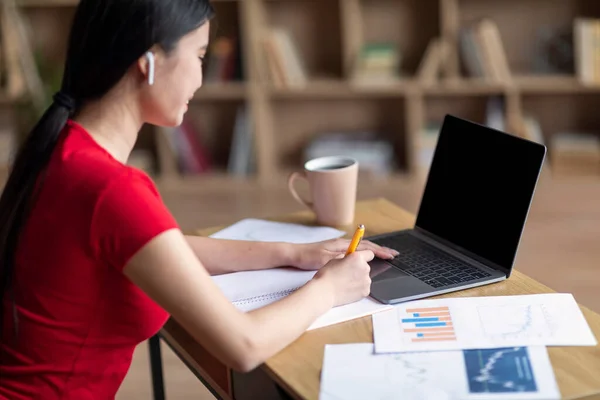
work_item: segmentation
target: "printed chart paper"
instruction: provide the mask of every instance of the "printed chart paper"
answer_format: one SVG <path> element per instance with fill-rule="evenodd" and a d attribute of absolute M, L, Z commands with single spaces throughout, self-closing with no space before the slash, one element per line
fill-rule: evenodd
<path fill-rule="evenodd" d="M 478 349 L 504 347 L 541 345 L 570 346 L 595 346 L 597 342 L 574 298 L 571 294 L 558 294 L 551 294 L 441 299 L 437 300 L 424 300 L 405 303 L 373 316 L 374 341 L 376 353 L 441 350 Z"/>
<path fill-rule="evenodd" d="M 324 400 L 389 400 L 393 399 L 412 400 L 482 400 L 504 399 L 508 400 L 549 399 L 559 399 L 560 395 L 546 349 L 542 346 L 474 350 L 379 354 L 373 353 L 373 345 L 369 343 L 326 345 L 325 349 L 319 399 Z"/>

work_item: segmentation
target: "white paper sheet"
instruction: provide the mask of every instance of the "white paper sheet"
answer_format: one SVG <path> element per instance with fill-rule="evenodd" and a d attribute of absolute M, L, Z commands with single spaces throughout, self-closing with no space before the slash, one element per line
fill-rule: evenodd
<path fill-rule="evenodd" d="M 322 370 L 319 400 L 389 400 L 393 399 L 412 400 L 483 400 L 504 399 L 508 400 L 549 399 L 559 399 L 560 395 L 546 348 L 542 346 L 530 347 L 477 350 L 404 353 L 398 354 L 377 354 L 373 352 L 373 345 L 369 343 L 326 345 Z"/>
<path fill-rule="evenodd" d="M 312 279 L 317 271 L 305 271 L 288 267 L 278 268 L 254 271 L 245 271 L 215 276 L 211 277 L 233 304 L 241 310 L 246 312 L 272 303 L 288 295 L 302 286 Z M 345 232 L 327 227 L 315 227 L 253 219 L 245 219 L 211 236 L 213 238 L 262 241 L 283 241 L 295 243 L 308 243 L 327 240 L 343 236 Z M 307 330 L 310 330 L 369 315 L 379 311 L 391 309 L 391 306 L 382 304 L 370 298 L 366 298 L 357 302 L 334 308 L 316 320 Z"/>
<path fill-rule="evenodd" d="M 529 295 L 461 298 L 414 301 L 400 304 L 391 309 L 373 316 L 374 338 L 376 353 L 439 350 L 476 349 L 516 346 L 551 345 L 562 346 L 595 346 L 597 342 L 574 298 L 571 294 L 554 293 Z"/>
<path fill-rule="evenodd" d="M 344 236 L 345 232 L 337 229 L 325 226 L 308 226 L 297 224 L 286 223 L 249 218 L 241 220 L 230 226 L 210 236 L 214 238 L 253 241 L 274 242 L 305 243 L 317 242 L 337 238 Z"/>

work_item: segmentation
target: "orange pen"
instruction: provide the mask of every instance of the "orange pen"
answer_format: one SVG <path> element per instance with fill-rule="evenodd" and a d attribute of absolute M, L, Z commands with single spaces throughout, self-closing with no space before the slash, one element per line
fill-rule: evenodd
<path fill-rule="evenodd" d="M 357 228 L 353 236 L 347 251 L 346 256 L 353 253 L 357 248 L 361 241 L 364 235 L 365 229 L 364 225 L 360 224 Z"/>

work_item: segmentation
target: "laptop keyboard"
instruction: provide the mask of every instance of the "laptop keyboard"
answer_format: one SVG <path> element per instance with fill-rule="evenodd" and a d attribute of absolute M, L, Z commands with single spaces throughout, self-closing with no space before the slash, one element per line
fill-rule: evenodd
<path fill-rule="evenodd" d="M 457 258 L 438 250 L 434 247 L 412 236 L 412 235 L 395 236 L 372 240 L 371 241 L 382 246 L 393 248 L 401 253 L 393 260 L 388 261 L 403 271 L 417 278 L 435 288 L 440 288 L 479 279 L 490 276 L 490 274 L 474 267 Z"/>

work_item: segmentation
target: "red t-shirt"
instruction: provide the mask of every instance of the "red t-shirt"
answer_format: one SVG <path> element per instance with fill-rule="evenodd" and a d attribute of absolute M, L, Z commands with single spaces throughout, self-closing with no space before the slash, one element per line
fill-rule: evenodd
<path fill-rule="evenodd" d="M 168 318 L 168 314 L 127 278 L 121 270 L 135 253 L 156 235 L 179 226 L 162 201 L 157 190 L 146 174 L 119 162 L 95 142 L 80 125 L 70 120 L 63 132 L 50 162 L 42 190 L 24 230 L 15 265 L 15 296 L 19 318 L 18 335 L 15 339 L 11 298 L 6 294 L 3 304 L 4 326 L 0 343 L 0 398 L 17 399 L 113 399 L 129 368 L 135 346 L 159 331 Z"/>

